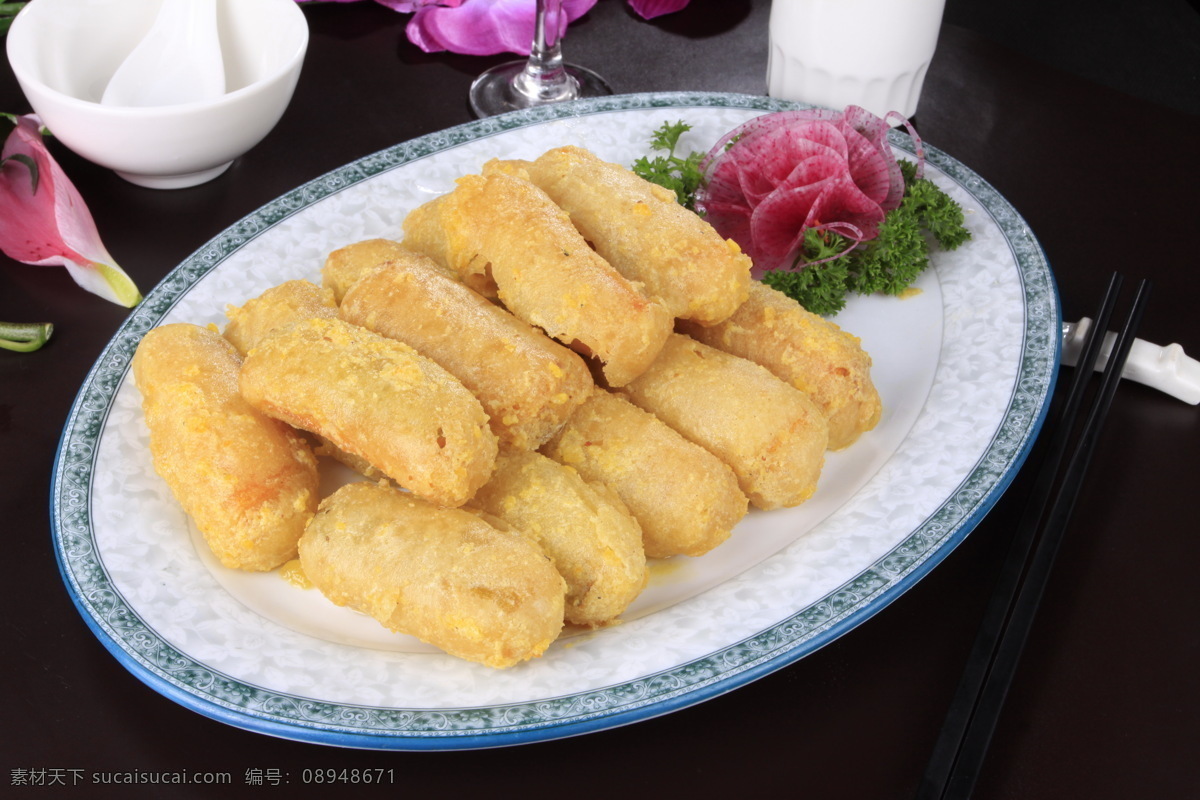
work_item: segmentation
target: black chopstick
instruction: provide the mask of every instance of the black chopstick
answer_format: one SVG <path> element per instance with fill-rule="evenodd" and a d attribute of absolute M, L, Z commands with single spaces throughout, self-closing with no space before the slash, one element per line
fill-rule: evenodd
<path fill-rule="evenodd" d="M 941 800 L 976 708 L 977 702 L 1018 589 L 1060 466 L 1069 445 L 1074 421 L 1099 354 L 1102 337 L 1094 334 L 1106 330 L 1122 284 L 1122 276 L 1113 274 L 1099 310 L 1095 313 L 1064 404 L 1053 412 L 1054 433 L 1039 469 L 1029 498 L 1000 572 L 954 697 L 947 714 L 917 795 L 920 800 Z"/>
<path fill-rule="evenodd" d="M 1054 433 L 987 608 L 981 626 L 917 794 L 918 800 L 946 800 L 969 797 L 978 775 L 1067 524 L 1144 310 L 1150 284 L 1143 280 L 1106 366 L 1101 386 L 1094 398 L 1068 466 L 1060 482 L 1058 473 L 1068 448 L 1085 390 L 1089 382 L 1123 281 L 1120 275 L 1114 274 L 1086 342 Z M 1048 515 L 1045 509 L 1058 485 Z"/>

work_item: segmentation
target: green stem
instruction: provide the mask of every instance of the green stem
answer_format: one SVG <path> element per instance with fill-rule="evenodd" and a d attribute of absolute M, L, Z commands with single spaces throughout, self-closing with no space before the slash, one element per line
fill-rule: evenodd
<path fill-rule="evenodd" d="M 11 24 L 12 19 L 26 4 L 26 2 L 9 2 L 5 3 L 0 3 L 0 35 L 6 34 Z"/>
<path fill-rule="evenodd" d="M 33 352 L 43 346 L 49 339 L 53 331 L 53 323 L 10 323 L 0 322 L 0 348 L 18 352 Z"/>

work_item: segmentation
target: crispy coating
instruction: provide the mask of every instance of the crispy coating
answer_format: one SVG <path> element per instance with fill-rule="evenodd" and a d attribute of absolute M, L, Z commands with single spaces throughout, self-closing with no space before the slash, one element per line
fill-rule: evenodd
<path fill-rule="evenodd" d="M 750 281 L 751 262 L 734 241 L 722 238 L 706 221 L 677 202 L 674 192 L 645 180 L 620 164 L 605 162 L 584 148 L 569 146 L 549 150 L 528 166 L 530 179 L 569 214 L 571 220 L 596 251 L 625 277 L 643 283 L 648 294 L 662 299 L 674 316 L 709 325 L 725 320 L 746 298 Z"/>
<path fill-rule="evenodd" d="M 336 302 L 340 303 L 347 290 L 362 276 L 386 262 L 406 259 L 414 253 L 399 242 L 393 240 L 377 238 L 354 243 L 342 247 L 329 254 L 322 269 L 322 285 L 333 292 Z"/>
<path fill-rule="evenodd" d="M 337 317 L 338 309 L 331 290 L 302 280 L 294 280 L 269 289 L 240 307 L 227 306 L 226 313 L 230 320 L 223 335 L 234 344 L 243 356 L 269 334 L 302 320 L 317 318 L 331 319 Z M 384 476 L 363 459 L 342 450 L 326 439 L 314 434 L 315 443 L 314 452 L 317 456 L 331 457 L 373 480 Z"/>
<path fill-rule="evenodd" d="M 680 334 L 673 334 L 653 366 L 623 390 L 633 403 L 654 414 L 690 440 L 706 448 L 732 468 L 746 497 L 759 509 L 797 506 L 815 492 L 828 441 L 828 425 L 817 407 L 807 396 L 753 362 L 717 350 Z"/>
<path fill-rule="evenodd" d="M 332 292 L 305 280 L 292 280 L 271 288 L 239 307 L 230 305 L 226 307 L 226 314 L 230 321 L 222 333 L 243 356 L 267 335 L 296 321 L 316 317 L 331 318 L 337 316 L 337 306 Z"/>
<path fill-rule="evenodd" d="M 541 549 L 521 535 L 495 529 L 478 516 L 461 509 L 441 508 L 386 485 L 361 482 L 347 484 L 324 500 L 298 547 L 306 578 L 332 602 L 368 614 L 390 630 L 412 635 L 453 655 L 492 667 L 505 668 L 542 654 L 559 634 L 563 623 L 565 584 Z"/>
<path fill-rule="evenodd" d="M 408 346 L 337 319 L 312 319 L 299 322 L 267 338 L 247 355 L 240 374 L 240 389 L 247 401 L 267 414 L 322 436 L 338 448 L 363 459 L 403 487 L 432 502 L 451 507 L 463 504 L 491 474 L 498 443 L 488 424 L 488 418 L 478 400 L 449 373 Z"/>
<path fill-rule="evenodd" d="M 748 299 L 726 322 L 707 328 L 688 323 L 680 328 L 700 342 L 758 363 L 811 398 L 825 415 L 829 425 L 829 450 L 841 450 L 856 441 L 861 434 L 874 428 L 881 416 L 881 399 L 870 377 L 871 357 L 862 349 L 860 340 L 834 323 L 804 309 L 799 303 L 774 289 L 755 280 Z"/>
<path fill-rule="evenodd" d="M 484 295 L 498 297 L 513 314 L 570 347 L 598 359 L 608 383 L 621 386 L 641 373 L 653 360 L 673 326 L 672 314 L 661 302 L 649 298 L 594 251 L 550 198 L 525 178 L 502 168 L 485 169 L 485 174 L 461 177 L 454 191 L 411 211 L 404 220 L 405 246 L 423 252 L 457 273 L 463 281 Z"/>
<path fill-rule="evenodd" d="M 700 446 L 689 441 L 652 414 L 641 409 L 620 396 L 599 389 L 568 420 L 565 426 L 541 449 L 544 454 L 577 470 L 586 480 L 602 483 L 615 491 L 641 525 L 646 556 L 659 558 L 677 555 L 700 556 L 725 541 L 738 521 L 746 514 L 748 503 L 731 468 Z"/>
<path fill-rule="evenodd" d="M 472 499 L 472 506 L 498 517 L 539 544 L 551 559 L 567 584 L 565 620 L 578 625 L 597 626 L 610 622 L 623 612 L 642 590 L 649 576 L 640 527 L 615 494 L 601 484 L 588 483 L 574 470 L 534 451 L 501 451 L 494 476 Z"/>
<path fill-rule="evenodd" d="M 255 571 L 271 570 L 296 556 L 297 541 L 315 510 L 318 498 L 317 461 L 299 433 L 252 408 L 238 393 L 238 372 L 241 361 L 233 346 L 212 330 L 189 324 L 170 324 L 149 331 L 139 344 L 132 365 L 150 435 L 150 447 L 155 469 L 200 530 L 212 551 L 226 567 Z"/>
<path fill-rule="evenodd" d="M 345 294 L 340 309 L 341 318 L 407 344 L 455 375 L 480 401 L 490 417 L 491 428 L 501 442 L 518 448 L 535 449 L 560 427 L 573 410 L 588 396 L 594 386 L 589 369 L 579 356 L 448 275 L 425 256 L 418 256 L 390 263 L 366 275 Z"/>

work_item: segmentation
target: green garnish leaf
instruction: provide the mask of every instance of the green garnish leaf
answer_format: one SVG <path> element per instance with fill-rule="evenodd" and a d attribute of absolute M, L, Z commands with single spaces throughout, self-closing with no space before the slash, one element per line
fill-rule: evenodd
<path fill-rule="evenodd" d="M 910 195 L 906 195 L 899 207 L 886 215 L 875 238 L 862 243 L 849 254 L 851 277 L 847 284 L 848 289 L 860 294 L 882 293 L 898 295 L 910 286 L 928 265 L 928 247 L 916 209 Z"/>
<path fill-rule="evenodd" d="M 692 127 L 680 120 L 674 123 L 664 123 L 652 136 L 650 145 L 653 150 L 666 152 L 667 156 L 643 157 L 636 160 L 632 168 L 635 174 L 674 192 L 679 203 L 689 209 L 695 211 L 695 194 L 703 179 L 699 166 L 704 156 L 703 152 L 694 152 L 682 158 L 675 154 L 681 136 Z"/>
<path fill-rule="evenodd" d="M 804 258 L 811 263 L 801 269 L 793 270 L 779 269 L 767 272 L 762 277 L 763 283 L 799 301 L 807 310 L 820 315 L 834 315 L 845 306 L 850 276 L 848 268 L 849 255 L 833 258 L 850 246 L 850 240 L 832 232 L 809 229 L 805 233 L 803 249 Z"/>

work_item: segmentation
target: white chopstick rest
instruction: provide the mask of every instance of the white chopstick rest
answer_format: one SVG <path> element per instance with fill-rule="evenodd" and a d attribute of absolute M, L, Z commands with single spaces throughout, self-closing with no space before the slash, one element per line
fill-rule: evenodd
<path fill-rule="evenodd" d="M 1175 343 L 1162 347 L 1137 338 L 1132 345 L 1128 359 L 1122 372 L 1122 377 L 1151 387 L 1193 405 L 1200 404 L 1200 362 L 1186 355 L 1181 345 Z M 1064 323 L 1062 363 L 1075 367 L 1092 321 L 1089 317 L 1083 317 L 1077 323 Z M 1096 364 L 1096 370 L 1104 369 L 1117 335 L 1108 331 Z"/>

